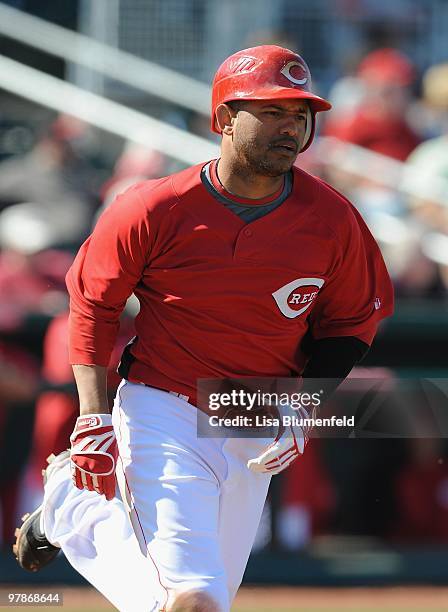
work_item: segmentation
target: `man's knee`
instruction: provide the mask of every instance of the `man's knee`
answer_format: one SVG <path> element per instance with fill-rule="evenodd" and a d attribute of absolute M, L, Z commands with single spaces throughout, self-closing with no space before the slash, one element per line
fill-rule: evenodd
<path fill-rule="evenodd" d="M 192 590 L 180 594 L 175 597 L 173 602 L 169 608 L 168 607 L 169 612 L 223 612 L 222 608 L 219 605 L 207 592 L 199 590 Z"/>

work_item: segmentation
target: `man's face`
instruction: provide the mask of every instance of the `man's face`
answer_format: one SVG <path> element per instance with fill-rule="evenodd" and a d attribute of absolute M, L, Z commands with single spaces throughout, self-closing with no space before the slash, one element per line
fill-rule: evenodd
<path fill-rule="evenodd" d="M 274 177 L 282 175 L 290 170 L 302 146 L 307 125 L 308 107 L 306 100 L 292 99 L 286 100 L 278 99 L 265 101 L 238 101 L 236 106 L 238 110 L 234 123 L 232 145 L 237 158 L 243 166 L 257 174 Z"/>

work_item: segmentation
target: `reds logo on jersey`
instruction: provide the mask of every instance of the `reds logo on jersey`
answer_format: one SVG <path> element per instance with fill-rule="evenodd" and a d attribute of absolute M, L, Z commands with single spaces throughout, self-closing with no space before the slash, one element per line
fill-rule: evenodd
<path fill-rule="evenodd" d="M 284 66 L 280 72 L 291 82 L 297 85 L 305 85 L 308 80 L 307 72 L 304 65 L 297 61 L 290 61 Z"/>
<path fill-rule="evenodd" d="M 305 312 L 311 305 L 314 301 L 320 289 L 323 285 L 325 281 L 319 278 L 301 278 L 292 281 L 275 291 L 272 295 L 283 315 L 288 318 L 295 318 Z"/>

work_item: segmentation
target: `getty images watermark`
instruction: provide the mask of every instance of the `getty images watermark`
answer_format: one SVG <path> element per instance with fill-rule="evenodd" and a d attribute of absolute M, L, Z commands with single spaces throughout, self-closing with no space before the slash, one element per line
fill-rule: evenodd
<path fill-rule="evenodd" d="M 321 381 L 307 381 L 306 388 L 298 379 L 286 378 L 254 378 L 239 379 L 203 379 L 198 382 L 198 436 L 203 437 L 264 437 L 277 434 L 280 428 L 300 427 L 307 431 L 341 428 L 345 431 L 353 429 L 355 422 L 354 415 L 333 413 L 329 414 L 321 410 L 327 399 L 325 389 L 329 388 Z"/>
<path fill-rule="evenodd" d="M 210 412 L 222 412 L 222 408 L 226 409 L 226 415 L 209 414 L 208 422 L 211 427 L 266 428 L 284 426 L 299 426 L 305 429 L 317 427 L 354 427 L 354 417 L 341 416 L 321 417 L 314 416 L 322 401 L 323 391 L 310 393 L 306 392 L 295 392 L 291 393 L 283 392 L 266 392 L 259 389 L 255 391 L 249 391 L 242 389 L 234 389 L 229 392 L 211 392 L 208 397 L 208 407 Z M 232 416 L 232 411 L 239 413 Z M 272 412 L 272 408 L 276 408 L 276 412 Z"/>

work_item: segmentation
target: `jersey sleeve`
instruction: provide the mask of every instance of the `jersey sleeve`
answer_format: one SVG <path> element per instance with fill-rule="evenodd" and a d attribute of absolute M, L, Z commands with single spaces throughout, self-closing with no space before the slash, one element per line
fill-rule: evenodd
<path fill-rule="evenodd" d="M 319 293 L 310 321 L 312 334 L 315 339 L 330 337 L 353 336 L 370 345 L 374 337 L 380 320 L 392 314 L 394 298 L 392 284 L 379 248 L 358 211 L 347 200 L 348 214 L 341 240 L 339 257 L 334 266 L 330 277 Z"/>
<path fill-rule="evenodd" d="M 139 193 L 138 186 L 134 186 L 116 199 L 100 217 L 92 234 L 81 247 L 66 277 L 66 282 L 70 298 L 69 339 L 69 358 L 71 364 L 108 366 L 119 327 L 119 318 L 128 298 L 140 280 L 149 256 L 150 246 L 150 236 L 148 214 L 142 198 Z"/>

